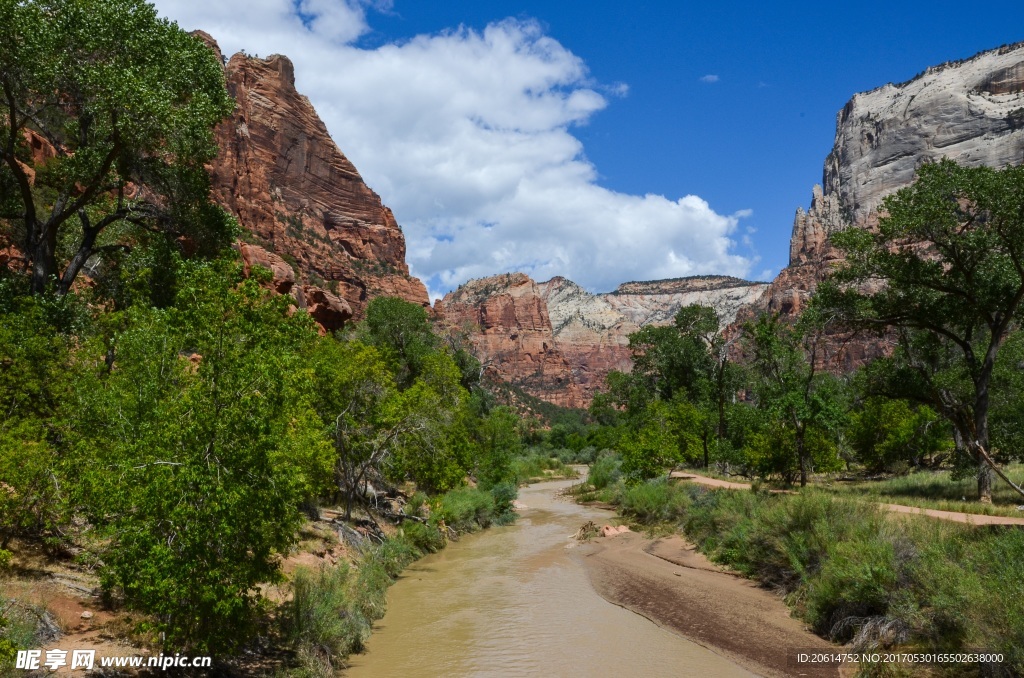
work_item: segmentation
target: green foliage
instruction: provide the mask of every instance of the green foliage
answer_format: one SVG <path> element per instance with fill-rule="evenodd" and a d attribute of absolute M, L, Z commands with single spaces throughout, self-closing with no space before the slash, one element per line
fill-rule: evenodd
<path fill-rule="evenodd" d="M 745 348 L 751 356 L 750 365 L 758 407 L 767 415 L 767 427 L 747 441 L 746 449 L 752 454 L 751 462 L 754 467 L 787 474 L 794 460 L 801 486 L 806 485 L 809 474 L 815 470 L 826 471 L 838 468 L 839 462 L 835 447 L 827 434 L 842 427 L 844 417 L 842 385 L 832 376 L 819 370 L 819 362 L 827 358 L 823 353 L 828 344 L 823 340 L 822 329 L 814 313 L 807 312 L 797 327 L 786 325 L 776 317 L 764 315 L 744 328 Z"/>
<path fill-rule="evenodd" d="M 288 319 L 286 303 L 248 281 L 237 288 L 217 267 L 199 265 L 187 273 L 179 295 L 179 305 L 166 311 L 133 309 L 125 314 L 123 328 L 114 339 L 112 367 L 84 364 L 64 434 L 74 442 L 66 458 L 67 472 L 78 480 L 75 490 L 81 509 L 110 539 L 102 575 L 106 589 L 119 589 L 129 603 L 154 614 L 169 646 L 228 649 L 237 645 L 260 608 L 259 583 L 278 579 L 278 556 L 293 542 L 299 521 L 298 505 L 315 484 L 308 459 L 294 458 L 296 422 L 310 419 L 297 349 L 316 337 L 301 315 Z"/>
<path fill-rule="evenodd" d="M 344 659 L 350 654 L 362 651 L 371 631 L 373 622 L 383 617 L 386 607 L 386 591 L 403 569 L 424 553 L 405 536 L 385 540 L 382 544 L 367 548 L 355 565 L 355 574 L 346 563 L 333 567 L 322 566 L 314 572 L 302 567 L 297 570 L 291 583 L 292 598 L 282 606 L 278 620 L 284 637 L 293 648 L 299 661 L 298 675 L 330 676 L 343 666 Z"/>
<path fill-rule="evenodd" d="M 437 552 L 445 546 L 446 540 L 445 535 L 434 525 L 421 523 L 413 521 L 404 521 L 400 533 L 401 537 L 406 540 L 414 547 L 424 554 Z"/>
<path fill-rule="evenodd" d="M 945 428 L 934 411 L 925 406 L 912 407 L 906 400 L 891 400 L 878 397 L 866 399 L 862 407 L 850 415 L 849 440 L 858 460 L 871 470 L 878 471 L 896 468 L 901 463 L 919 465 L 927 458 L 941 450 L 951 448 L 952 443 Z"/>
<path fill-rule="evenodd" d="M 715 561 L 728 565 L 785 594 L 790 605 L 821 634 L 860 650 L 889 648 L 899 644 L 923 652 L 956 652 L 981 647 L 1007 656 L 1003 668 L 1009 676 L 1024 669 L 1024 587 L 1024 533 L 1018 530 L 986 530 L 936 521 L 889 518 L 869 503 L 845 500 L 812 491 L 793 496 L 719 490 L 687 485 L 672 486 L 660 480 L 625 488 L 618 497 L 623 513 L 645 523 L 681 522 L 687 536 Z"/>
<path fill-rule="evenodd" d="M 953 425 L 962 446 L 982 465 L 978 477 L 979 495 L 986 499 L 991 492 L 991 479 L 979 450 L 989 448 L 989 399 L 996 361 L 1007 336 L 1016 327 L 1024 291 L 1024 181 L 1024 165 L 996 170 L 986 167 L 964 168 L 947 159 L 920 167 L 916 182 L 885 199 L 878 232 L 850 228 L 833 236 L 833 241 L 844 253 L 847 264 L 818 290 L 815 305 L 852 327 L 894 332 L 900 338 L 900 349 L 891 368 L 877 373 L 879 384 L 933 408 Z M 872 285 L 870 294 L 862 290 L 865 281 L 884 282 Z"/>
<path fill-rule="evenodd" d="M 281 620 L 285 637 L 292 646 L 298 648 L 305 646 L 331 663 L 350 654 L 353 650 L 360 631 L 350 618 L 349 571 L 348 565 L 342 564 L 336 567 L 320 567 L 314 572 L 306 568 L 297 569 L 291 584 L 292 599 L 284 605 Z"/>
<path fill-rule="evenodd" d="M 1021 424 L 1024 420 L 1024 370 L 1020 369 L 1024 361 L 1024 334 L 1018 330 L 1009 335 L 1001 350 L 993 371 L 991 392 L 990 437 L 993 455 L 1000 460 L 1007 460 L 1011 459 L 1024 460 L 1024 428 Z"/>
<path fill-rule="evenodd" d="M 538 450 L 531 450 L 528 454 L 514 458 L 512 464 L 517 484 L 524 484 L 552 477 L 575 477 L 576 473 L 574 469 L 568 466 L 557 456 L 553 456 Z"/>
<path fill-rule="evenodd" d="M 398 385 L 403 388 L 410 386 L 423 371 L 427 357 L 435 351 L 439 344 L 439 339 L 432 331 L 426 310 L 421 306 L 394 297 L 379 297 L 370 301 L 365 312 L 365 319 L 358 329 L 357 335 L 366 343 L 378 347 L 394 371 Z"/>
<path fill-rule="evenodd" d="M 441 496 L 432 514 L 432 522 L 442 521 L 449 527 L 459 532 L 470 532 L 490 525 L 493 521 L 495 513 L 495 500 L 493 495 L 489 492 L 474 488 L 466 487 L 453 490 Z"/>
<path fill-rule="evenodd" d="M 644 523 L 651 524 L 677 520 L 685 514 L 690 502 L 690 497 L 686 492 L 662 478 L 654 481 L 625 486 L 619 496 L 620 506 L 623 514 Z"/>
<path fill-rule="evenodd" d="M 493 410 L 480 425 L 479 434 L 479 457 L 477 461 L 477 477 L 482 489 L 488 489 L 502 483 L 515 483 L 517 478 L 513 460 L 521 448 L 521 442 L 517 429 L 517 418 L 510 408 L 500 407 Z"/>
<path fill-rule="evenodd" d="M 587 480 L 595 489 L 600 490 L 611 486 L 618 482 L 622 476 L 621 468 L 622 460 L 618 454 L 608 451 L 604 451 L 597 458 L 590 468 Z"/>
<path fill-rule="evenodd" d="M 514 511 L 513 502 L 518 495 L 518 488 L 515 483 L 503 482 L 490 487 L 490 493 L 493 499 L 494 511 L 493 522 L 498 525 L 506 525 L 515 521 L 517 515 Z"/>
<path fill-rule="evenodd" d="M 128 234 L 139 226 L 186 236 L 205 253 L 217 252 L 229 242 L 234 227 L 223 211 L 208 201 L 209 177 L 203 165 L 214 157 L 213 126 L 233 109 L 225 88 L 222 67 L 203 42 L 167 20 L 158 18 L 154 7 L 139 0 L 34 0 L 0 3 L 0 82 L 6 95 L 0 103 L 0 184 L 18 186 L 15 227 L 32 267 L 32 290 L 40 294 L 56 275 L 60 292 L 65 293 L 89 256 L 131 245 Z M 19 162 L 34 162 L 21 132 L 32 129 L 54 147 L 57 155 L 36 168 L 33 183 Z M 130 184 L 147 186 L 147 191 L 135 192 L 126 190 Z"/>
<path fill-rule="evenodd" d="M 632 435 L 620 439 L 618 446 L 622 459 L 622 470 L 629 481 L 645 480 L 663 473 L 666 467 L 695 461 L 701 456 L 704 418 L 701 411 L 683 398 L 679 398 L 670 402 L 653 401 L 634 419 Z"/>
<path fill-rule="evenodd" d="M 797 449 L 795 428 L 778 425 L 765 427 L 765 428 L 749 437 L 742 451 L 744 463 L 761 478 L 779 478 L 791 484 L 800 477 L 800 460 Z M 809 466 L 820 472 L 836 471 L 841 467 L 835 443 L 826 432 L 814 426 L 807 426 L 803 433 L 802 449 Z"/>
<path fill-rule="evenodd" d="M 5 671 L 14 669 L 17 652 L 28 648 L 37 647 L 40 640 L 37 627 L 38 615 L 46 613 L 46 609 L 24 604 L 17 600 L 0 596 L 0 675 L 14 675 Z"/>
<path fill-rule="evenodd" d="M 69 336 L 60 331 L 61 310 L 51 301 L 14 295 L 13 281 L 0 279 L 0 295 L 12 294 L 0 299 L 0 410 L 5 414 L 0 420 L 0 524 L 0 549 L 14 536 L 38 540 L 53 546 L 58 539 L 58 528 L 67 518 L 66 497 L 55 478 L 58 455 L 51 443 L 53 417 L 69 394 L 72 384 L 69 377 L 72 361 Z"/>

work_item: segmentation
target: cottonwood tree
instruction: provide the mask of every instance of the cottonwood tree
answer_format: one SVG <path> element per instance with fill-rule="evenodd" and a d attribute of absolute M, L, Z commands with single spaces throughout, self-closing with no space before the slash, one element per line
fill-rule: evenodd
<path fill-rule="evenodd" d="M 178 304 L 170 309 L 130 308 L 116 337 L 117 356 L 112 369 L 107 369 L 95 344 L 86 345 L 75 368 L 75 390 L 59 420 L 61 453 L 58 474 L 80 513 L 103 537 L 101 581 L 107 590 L 120 590 L 126 603 L 153 615 L 167 647 L 220 651 L 236 649 L 247 636 L 261 608 L 260 584 L 280 581 L 280 558 L 294 541 L 301 518 L 299 506 L 318 482 L 331 448 L 310 435 L 305 423 L 314 420 L 301 353 L 317 338 L 311 320 L 304 314 L 289 315 L 287 300 L 266 291 L 253 280 L 225 274 L 223 264 L 196 263 L 183 272 Z"/>
<path fill-rule="evenodd" d="M 234 108 L 225 88 L 221 65 L 202 41 L 156 15 L 154 7 L 140 0 L 0 0 L 0 192 L 0 227 L 6 219 L 10 235 L 23 251 L 31 273 L 31 290 L 38 294 L 55 282 L 57 293 L 65 294 L 90 257 L 119 252 L 132 245 L 131 232 L 139 228 L 189 239 L 196 247 L 214 251 L 227 244 L 232 230 L 229 218 L 209 202 L 209 178 L 203 165 L 216 155 L 211 129 Z"/>
<path fill-rule="evenodd" d="M 790 452 L 794 453 L 801 486 L 806 486 L 809 474 L 815 470 L 831 470 L 837 463 L 834 446 L 829 446 L 825 433 L 836 428 L 842 421 L 841 390 L 835 378 L 821 369 L 828 357 L 823 354 L 827 348 L 820 319 L 808 311 L 797 326 L 784 323 L 776 316 L 765 314 L 744 327 L 744 349 L 748 357 L 757 407 L 768 414 L 770 431 L 759 438 L 762 455 L 776 457 L 770 464 L 761 459 L 760 467 L 786 471 Z"/>
<path fill-rule="evenodd" d="M 947 159 L 920 167 L 915 183 L 884 199 L 878 232 L 852 228 L 833 235 L 833 243 L 844 252 L 847 264 L 818 289 L 815 304 L 852 327 L 895 333 L 900 347 L 888 373 L 900 377 L 889 382 L 904 396 L 929 405 L 953 424 L 956 441 L 977 463 L 979 499 L 991 502 L 993 470 L 1007 480 L 989 454 L 991 389 L 998 353 L 1012 330 L 1018 325 L 1024 293 L 1024 166 L 1001 169 L 962 167 Z"/>

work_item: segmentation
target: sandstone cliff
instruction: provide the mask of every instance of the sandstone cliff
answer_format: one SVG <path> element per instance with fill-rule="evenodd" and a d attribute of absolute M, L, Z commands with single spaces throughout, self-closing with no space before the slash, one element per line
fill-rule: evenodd
<path fill-rule="evenodd" d="M 829 235 L 848 226 L 871 228 L 877 226 L 877 211 L 884 197 L 913 182 L 916 169 L 923 163 L 948 157 L 963 165 L 1000 167 L 1024 162 L 1024 42 L 977 54 L 969 59 L 932 67 L 908 82 L 888 85 L 854 96 L 838 114 L 834 147 L 824 163 L 823 187 L 815 186 L 809 211 L 797 210 L 792 233 L 789 266 L 774 280 L 757 306 L 788 315 L 799 313 L 810 294 L 841 256 L 830 244 Z M 860 347 L 861 359 L 875 351 Z"/>
<path fill-rule="evenodd" d="M 612 293 L 592 294 L 561 276 L 539 284 L 520 272 L 471 281 L 437 303 L 436 309 L 446 322 L 468 329 L 477 355 L 489 372 L 544 400 L 567 407 L 587 407 L 611 370 L 627 371 L 632 367 L 627 335 L 646 325 L 670 324 L 681 306 L 698 303 L 716 308 L 724 326 L 734 320 L 737 310 L 757 300 L 768 285 L 720 276 L 696 277 L 662 281 L 625 283 Z"/>
<path fill-rule="evenodd" d="M 351 316 L 358 318 L 369 299 L 380 295 L 397 296 L 425 306 L 430 305 L 423 283 L 409 275 L 404 236 L 392 213 L 362 179 L 355 167 L 339 150 L 308 99 L 296 91 L 292 62 L 279 54 L 262 60 L 238 53 L 224 66 L 227 86 L 237 105 L 233 117 L 219 126 L 216 137 L 221 151 L 211 169 L 215 198 L 233 213 L 251 236 L 238 245 L 246 265 L 260 264 L 272 269 L 278 291 L 295 294 L 299 306 L 309 305 L 314 317 L 333 328 Z M 208 35 L 199 34 L 219 53 L 215 43 Z"/>
<path fill-rule="evenodd" d="M 586 402 L 572 368 L 556 344 L 547 305 L 537 284 L 523 273 L 494 276 L 470 281 L 435 304 L 435 311 L 446 323 L 460 327 L 468 332 L 476 355 L 489 375 L 510 383 L 544 400 L 566 407 L 583 407 Z"/>

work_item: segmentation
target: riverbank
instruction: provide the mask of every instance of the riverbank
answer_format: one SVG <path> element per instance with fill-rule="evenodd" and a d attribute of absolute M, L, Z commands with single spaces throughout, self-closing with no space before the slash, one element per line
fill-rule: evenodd
<path fill-rule="evenodd" d="M 764 676 L 803 676 L 834 678 L 841 675 L 835 667 L 800 666 L 789 663 L 797 651 L 834 652 L 840 648 L 809 632 L 802 623 L 792 618 L 782 600 L 751 582 L 723 570 L 678 536 L 652 540 L 631 532 L 612 537 L 596 539 L 575 550 L 574 557 L 586 570 L 592 584 L 602 597 L 704 646 L 757 674 Z"/>
<path fill-rule="evenodd" d="M 921 519 L 888 511 L 868 502 L 833 497 L 819 492 L 788 494 L 717 489 L 687 483 L 675 484 L 662 479 L 634 485 L 618 484 L 601 491 L 580 493 L 609 500 L 632 522 L 664 533 L 681 533 L 711 560 L 729 568 L 768 590 L 783 594 L 794 616 L 821 638 L 844 645 L 833 647 L 842 652 L 891 652 L 931 656 L 983 653 L 986 658 L 959 664 L 895 664 L 881 659 L 872 667 L 860 666 L 863 675 L 984 676 L 1021 675 L 1024 665 L 1024 532 L 1013 527 L 957 524 L 946 520 Z M 610 566 L 618 567 L 622 591 L 609 590 L 640 611 L 644 605 L 664 617 L 675 607 L 693 606 L 702 618 L 676 620 L 683 633 L 705 633 L 709 646 L 719 639 L 746 638 L 731 620 L 716 621 L 723 595 L 696 596 L 692 591 L 679 592 L 668 575 L 651 578 L 646 571 L 666 568 L 638 555 L 634 547 L 629 559 L 609 556 Z M 691 566 L 670 576 L 701 578 L 688 570 L 704 570 L 708 563 L 683 549 L 681 557 L 668 557 L 674 564 Z M 643 553 L 665 557 L 664 548 L 651 545 Z M 777 647 L 779 655 L 796 648 L 793 643 Z M 678 604 L 660 602 L 663 596 L 680 597 Z M 782 674 L 804 674 L 786 665 Z"/>

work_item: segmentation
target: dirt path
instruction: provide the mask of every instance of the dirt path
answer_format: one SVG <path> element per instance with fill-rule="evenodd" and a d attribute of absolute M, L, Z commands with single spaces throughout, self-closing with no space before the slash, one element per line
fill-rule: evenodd
<path fill-rule="evenodd" d="M 917 514 L 948 521 L 972 525 L 1024 525 L 1024 518 L 963 513 L 884 503 L 877 503 L 881 507 L 892 512 L 904 514 Z M 745 483 L 738 483 L 703 476 L 689 472 L 674 471 L 670 474 L 671 478 L 685 480 L 711 487 L 738 490 L 750 490 L 752 485 Z"/>
<path fill-rule="evenodd" d="M 575 550 L 575 557 L 583 564 L 596 590 L 609 601 L 626 608 L 711 649 L 753 672 L 765 676 L 839 677 L 839 668 L 795 664 L 796 651 L 836 652 L 840 649 L 808 631 L 803 624 L 792 618 L 782 600 L 745 579 L 726 572 L 712 563 L 679 536 L 651 541 L 634 532 L 597 539 Z"/>

